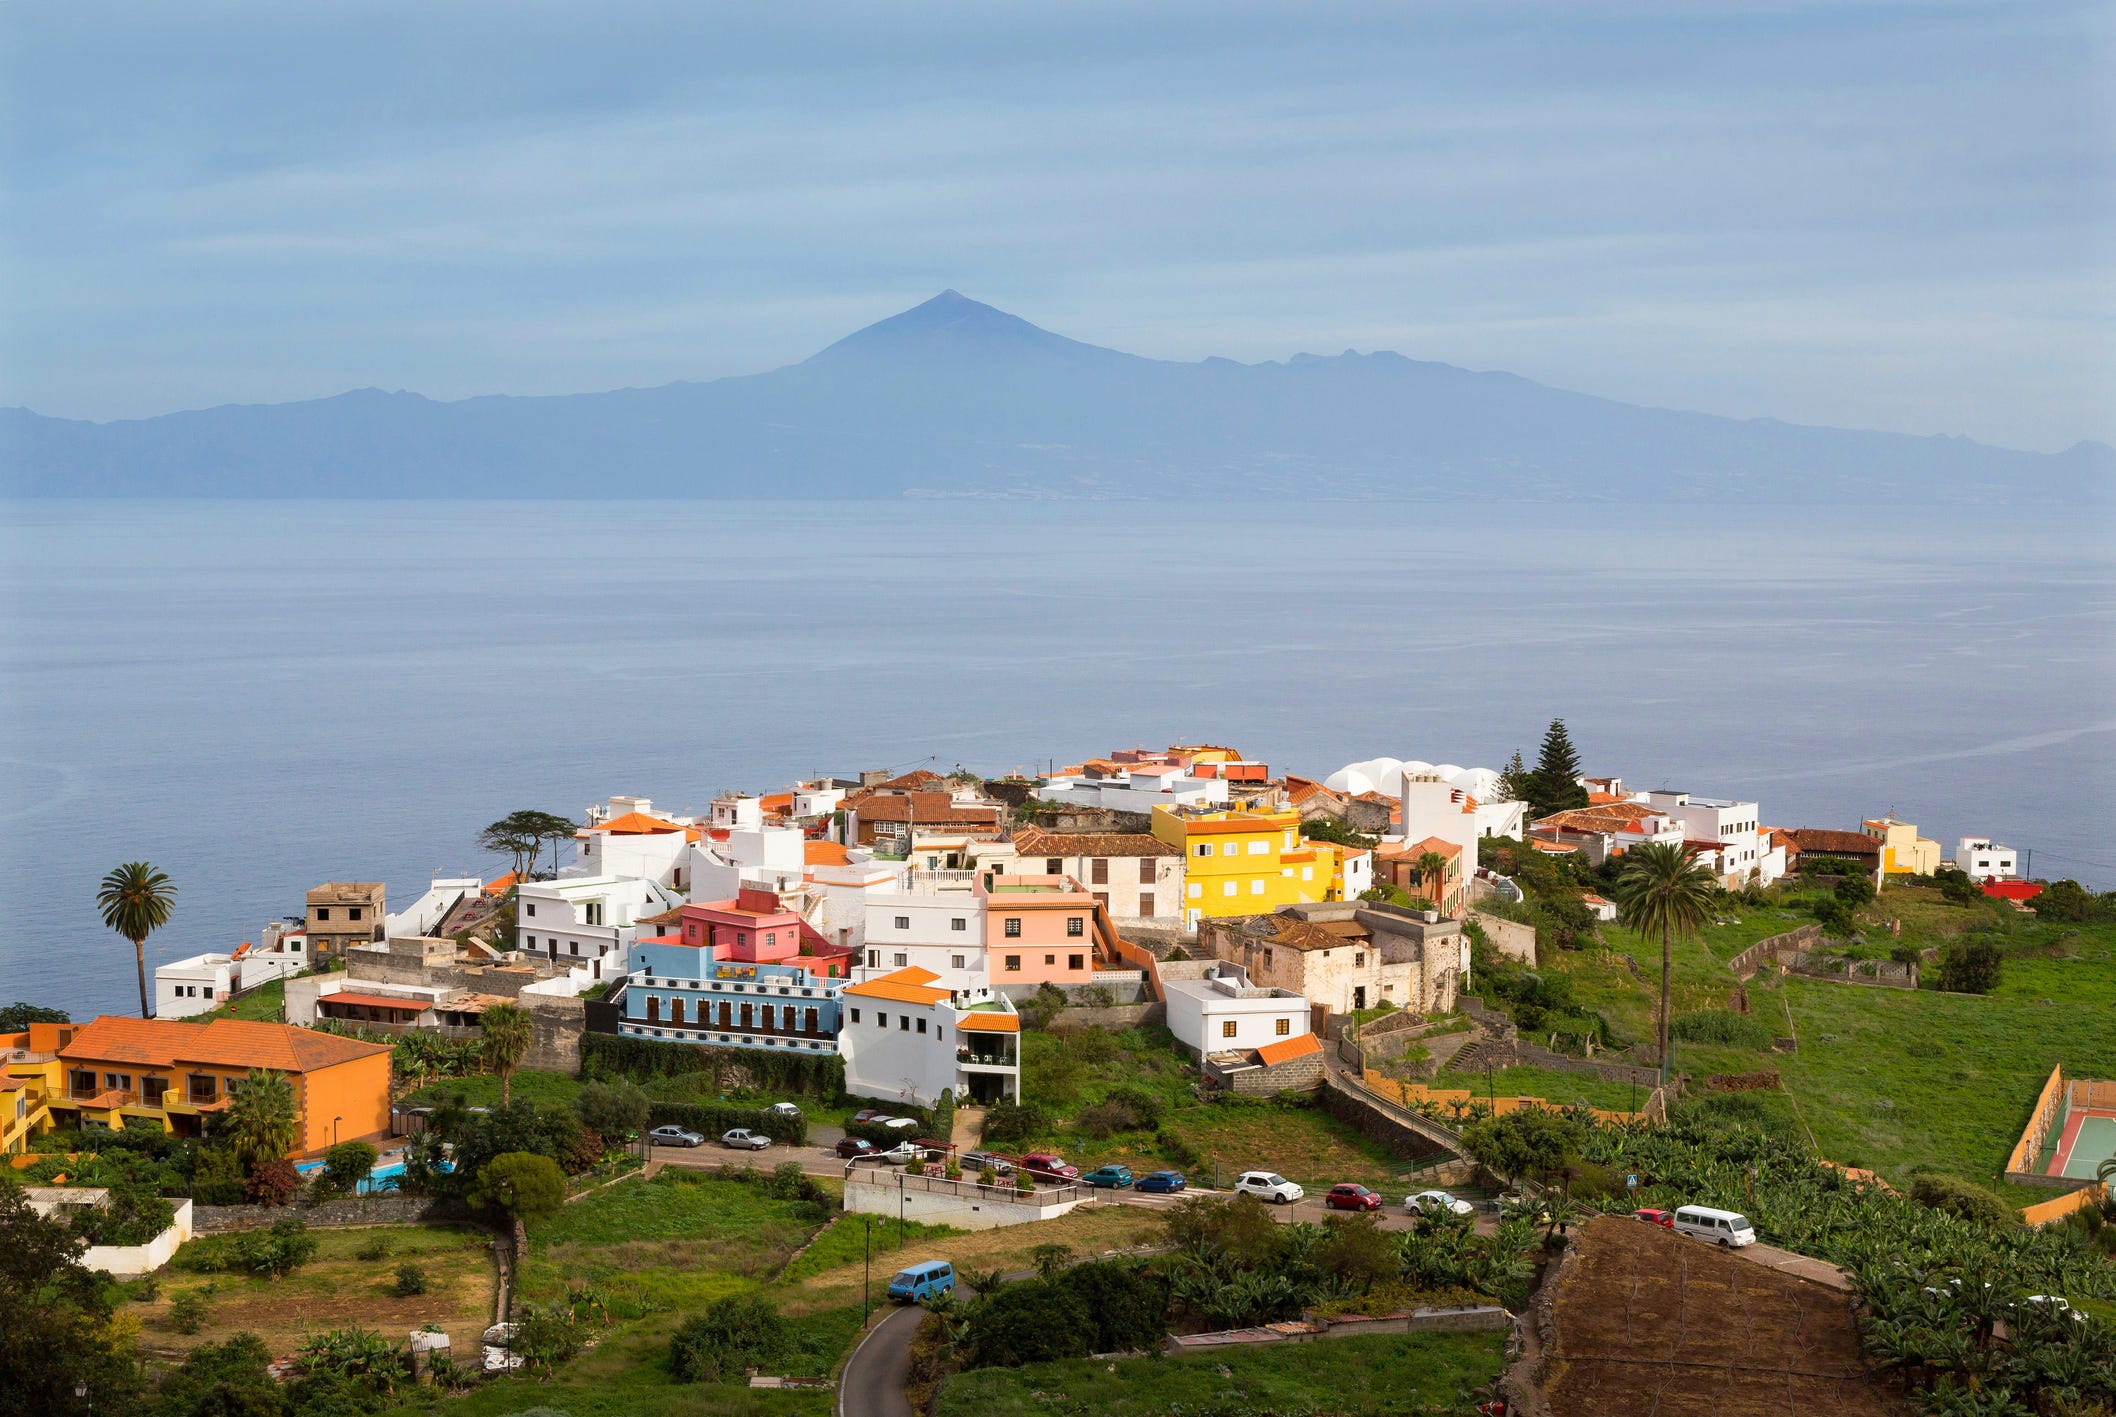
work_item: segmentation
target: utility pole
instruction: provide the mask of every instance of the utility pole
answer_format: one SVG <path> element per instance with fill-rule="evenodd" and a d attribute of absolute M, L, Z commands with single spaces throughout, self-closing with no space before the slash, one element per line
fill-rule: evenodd
<path fill-rule="evenodd" d="M 865 1330 L 870 1313 L 871 1292 L 872 1217 L 870 1214 L 863 1216 L 865 1236 L 865 1268 L 863 1276 L 863 1305 L 862 1330 Z"/>

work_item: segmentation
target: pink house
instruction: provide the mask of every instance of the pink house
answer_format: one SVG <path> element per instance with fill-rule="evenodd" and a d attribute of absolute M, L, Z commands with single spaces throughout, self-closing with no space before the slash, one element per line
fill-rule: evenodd
<path fill-rule="evenodd" d="M 746 886 L 732 899 L 682 906 L 680 933 L 672 942 L 712 950 L 715 960 L 727 963 L 782 963 L 804 968 L 811 974 L 826 977 L 847 977 L 856 950 L 829 941 L 795 912 L 784 908 L 775 892 Z"/>
<path fill-rule="evenodd" d="M 1093 984 L 1098 949 L 1108 928 L 1097 918 L 1095 897 L 1070 876 L 992 874 L 979 877 L 976 893 L 985 900 L 987 972 L 994 987 L 1022 984 Z"/>

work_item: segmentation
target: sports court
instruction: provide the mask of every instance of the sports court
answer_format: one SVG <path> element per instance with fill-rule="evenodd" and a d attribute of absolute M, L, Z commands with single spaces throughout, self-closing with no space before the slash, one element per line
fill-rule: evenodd
<path fill-rule="evenodd" d="M 2032 1174 L 2053 1178 L 2093 1181 L 2100 1165 L 2116 1156 L 2116 1081 L 2067 1079 L 2059 1068 L 2052 1073 L 2037 1102 L 2029 1124 L 2015 1150 L 2010 1170 L 2027 1170 L 2032 1157 Z"/>

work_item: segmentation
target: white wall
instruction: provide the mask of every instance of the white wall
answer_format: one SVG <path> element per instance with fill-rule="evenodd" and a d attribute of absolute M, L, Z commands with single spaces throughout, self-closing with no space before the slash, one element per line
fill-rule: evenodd
<path fill-rule="evenodd" d="M 1476 874 L 1479 820 L 1475 810 L 1468 808 L 1469 794 L 1430 774 L 1414 774 L 1405 778 L 1402 796 L 1401 827 L 1405 841 L 1414 843 L 1432 837 L 1463 848 L 1462 873 L 1464 881 Z"/>
<path fill-rule="evenodd" d="M 172 1224 L 153 1240 L 144 1245 L 124 1247 L 110 1246 L 91 1246 L 82 1253 L 80 1262 L 87 1268 L 108 1273 L 118 1279 L 131 1279 L 156 1271 L 166 1264 L 182 1244 L 192 1237 L 192 1200 L 185 1198 L 174 1202 Z"/>
<path fill-rule="evenodd" d="M 645 879 L 667 888 L 685 889 L 679 879 L 686 865 L 690 843 L 683 831 L 628 835 L 596 831 L 580 836 L 578 857 L 561 874 L 561 879 L 608 877 Z"/>
<path fill-rule="evenodd" d="M 422 896 L 403 911 L 387 914 L 385 937 L 430 936 L 445 917 L 466 895 L 474 896 L 482 891 L 483 881 L 479 877 L 443 878 L 436 877 Z"/>
<path fill-rule="evenodd" d="M 663 913 L 677 903 L 677 897 L 655 888 L 646 878 L 594 877 L 522 884 L 516 895 L 517 939 L 522 951 L 562 961 L 592 961 L 622 950 L 638 933 L 637 921 L 644 916 Z M 589 924 L 591 907 L 600 906 L 601 924 Z"/>
<path fill-rule="evenodd" d="M 207 1012 L 217 1007 L 233 990 L 234 970 L 229 955 L 205 954 L 159 966 L 155 970 L 155 1015 L 164 1018 L 184 1018 Z"/>
<path fill-rule="evenodd" d="M 1257 1048 L 1309 1033 L 1309 1003 L 1305 996 L 1277 989 L 1261 997 L 1244 997 L 1222 990 L 1214 979 L 1164 980 L 1167 1009 L 1167 1025 L 1176 1038 L 1194 1052 L 1241 1051 Z M 1226 981 L 1240 991 L 1247 982 L 1238 966 L 1223 963 L 1221 969 Z M 1234 1023 L 1234 1036 L 1226 1036 L 1224 1025 Z M 1277 1030 L 1281 1020 L 1288 1026 L 1283 1034 Z"/>
<path fill-rule="evenodd" d="M 2012 879 L 2018 875 L 2018 855 L 2015 849 L 1985 838 L 1965 838 L 1960 839 L 1955 856 L 1955 866 L 1979 882 L 1994 879 Z"/>
<path fill-rule="evenodd" d="M 955 1011 L 946 1003 L 926 1005 L 845 994 L 839 1000 L 843 1011 L 838 1038 L 839 1053 L 845 1058 L 846 1090 L 859 1096 L 922 1107 L 932 1107 L 943 1090 L 954 1088 L 957 1078 Z"/>
<path fill-rule="evenodd" d="M 1056 1218 L 1084 1203 L 1089 1197 L 1074 1192 L 1075 1199 L 1038 1205 L 1013 1201 L 1002 1187 L 982 1188 L 974 1184 L 923 1189 L 916 1178 L 908 1178 L 900 1188 L 894 1168 L 882 1169 L 869 1166 L 856 1169 L 845 1188 L 846 1211 L 894 1216 L 901 1212 L 904 1218 L 930 1224 L 943 1224 L 966 1230 L 981 1230 Z"/>

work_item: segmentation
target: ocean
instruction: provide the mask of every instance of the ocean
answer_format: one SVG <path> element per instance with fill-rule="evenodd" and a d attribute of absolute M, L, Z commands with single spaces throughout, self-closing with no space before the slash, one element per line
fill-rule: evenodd
<path fill-rule="evenodd" d="M 176 915 L 149 944 L 150 964 L 253 939 L 323 879 L 382 879 L 399 907 L 436 875 L 504 869 L 474 845 L 480 827 L 518 807 L 579 813 L 613 793 L 647 794 L 664 810 L 700 809 L 724 789 L 780 789 L 797 776 L 922 765 L 1003 773 L 1133 745 L 1219 741 L 1305 776 L 1378 755 L 1498 767 L 1562 715 L 1590 773 L 1760 801 L 1765 823 L 1845 828 L 1891 810 L 1942 842 L 1985 833 L 2032 852 L 2033 872 L 2116 888 L 2116 536 L 2099 513 L 2064 525 L 1992 514 L 1857 507 L 1714 509 L 1328 503 L 1231 508 L 1108 502 L 872 503 L 0 502 L 0 994 L 90 1014 L 137 1009 L 130 946 L 96 921 L 96 884 L 118 862 L 147 858 L 178 883 Z"/>

